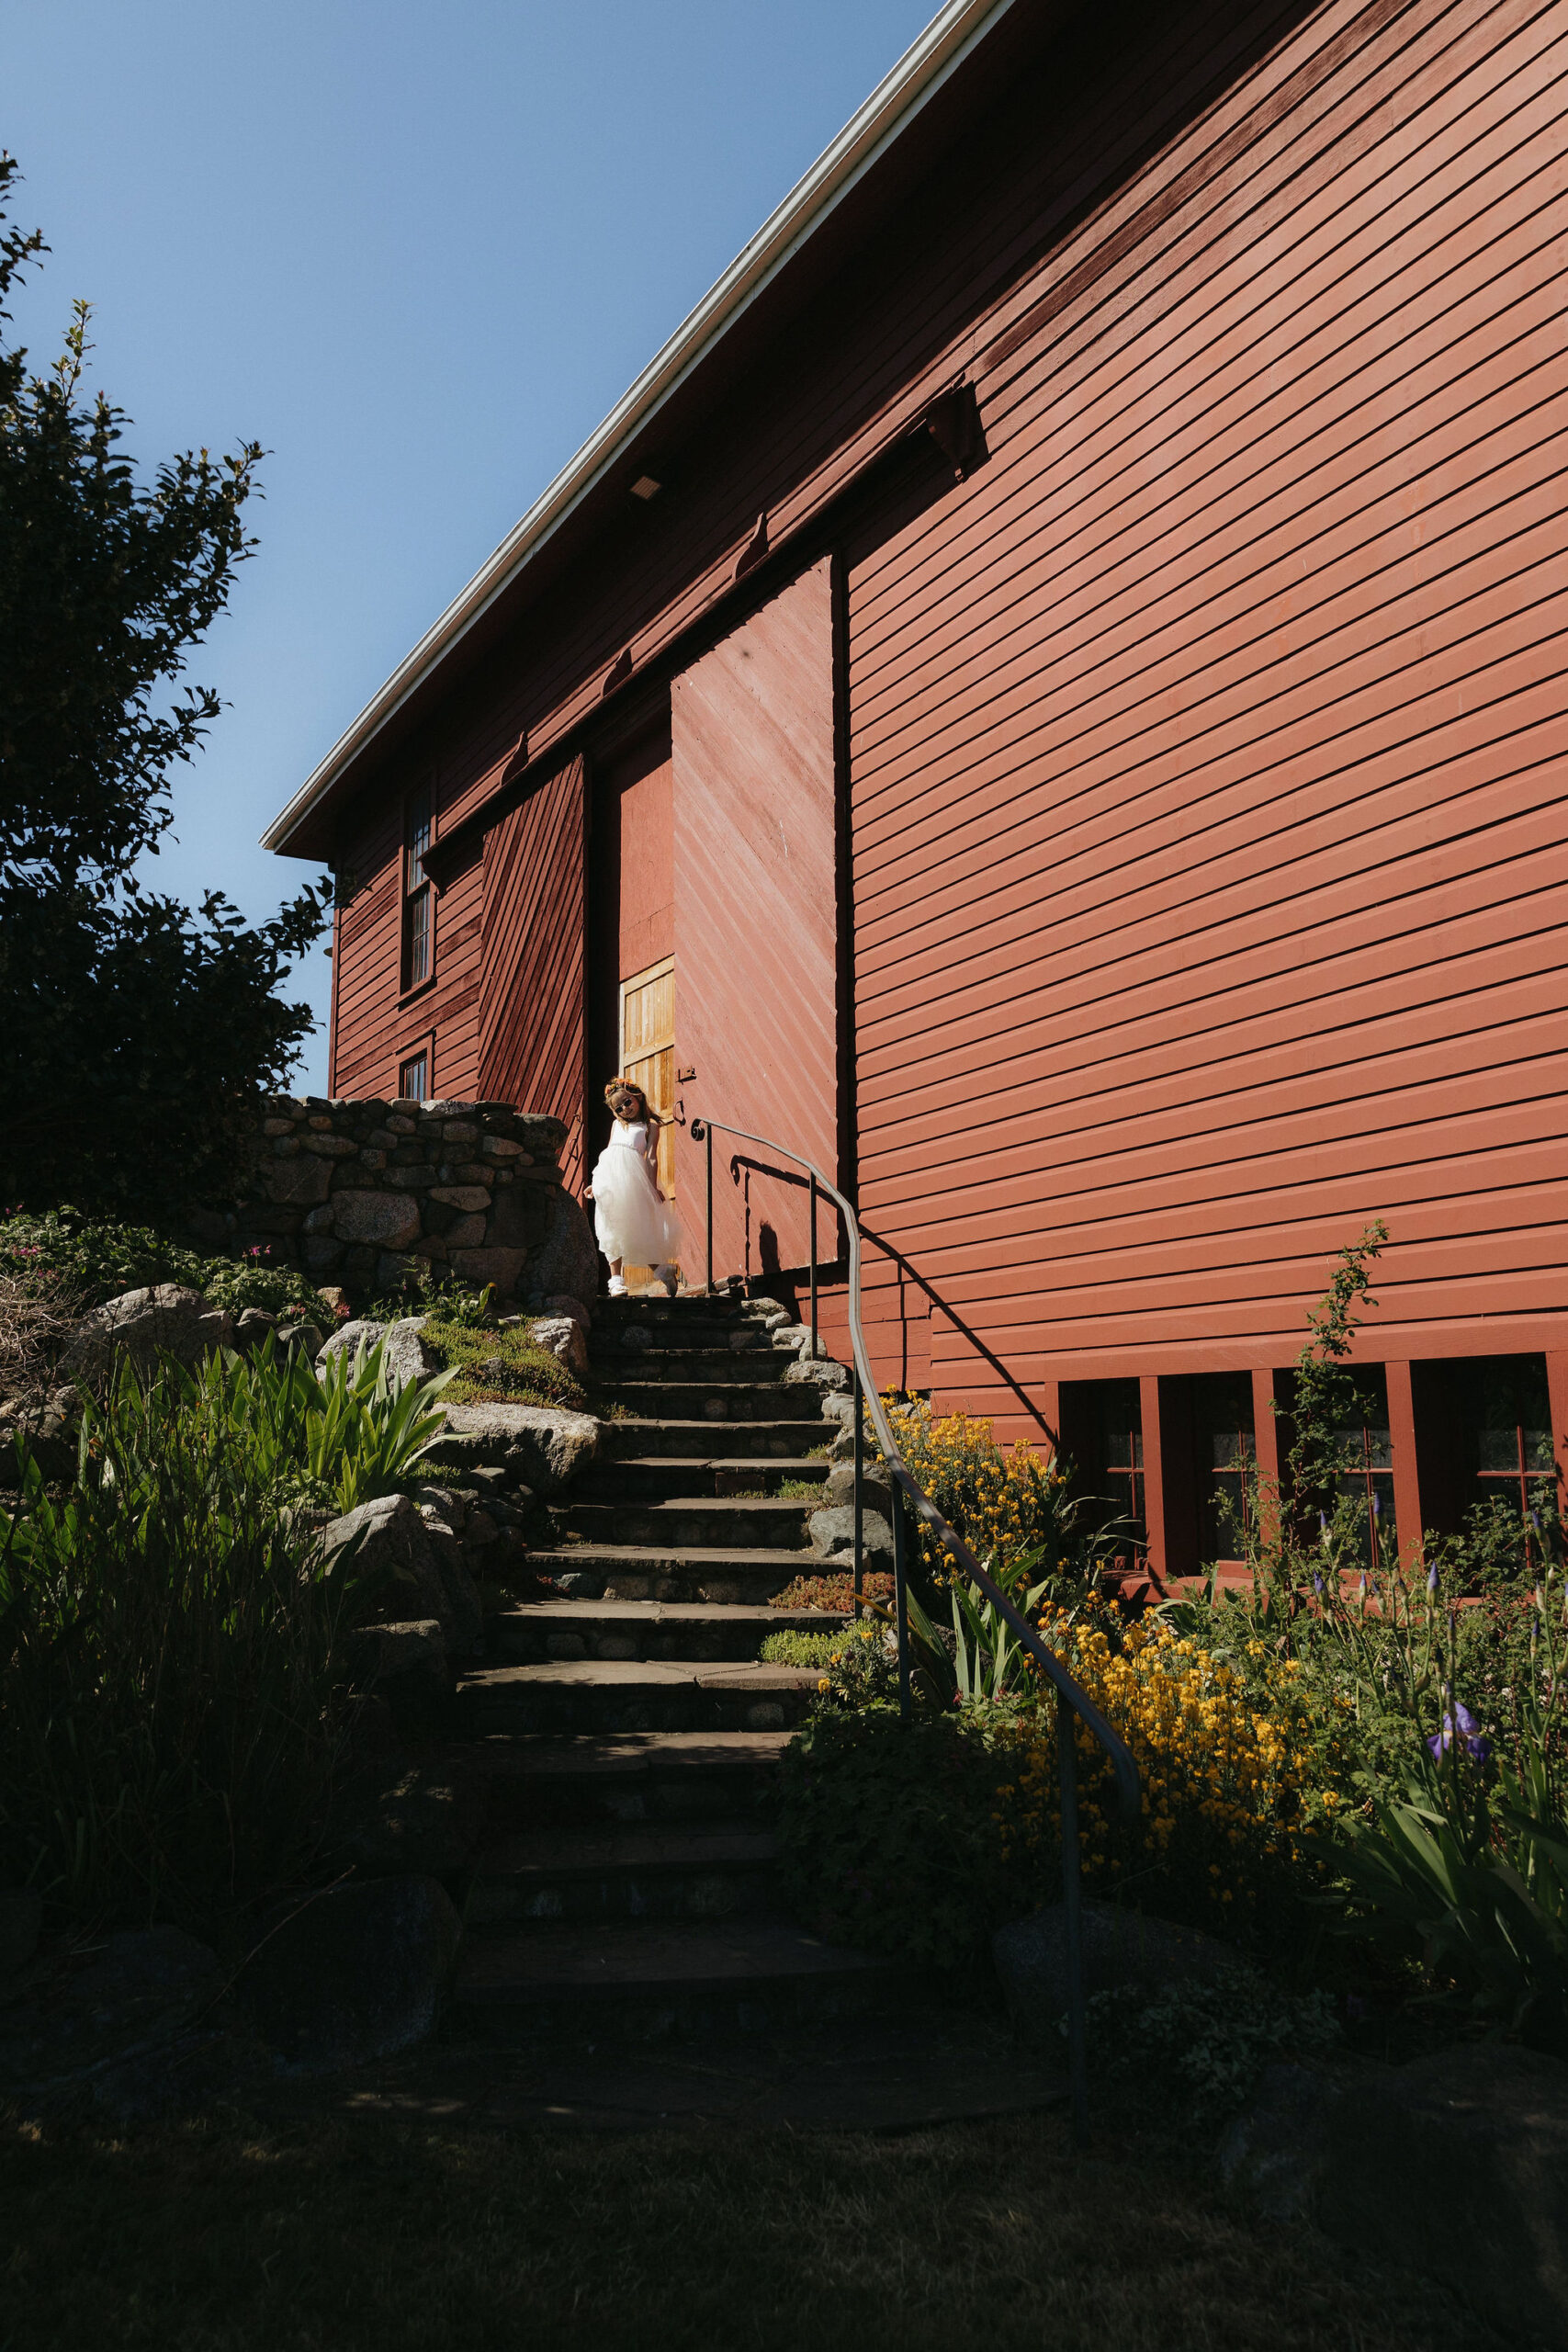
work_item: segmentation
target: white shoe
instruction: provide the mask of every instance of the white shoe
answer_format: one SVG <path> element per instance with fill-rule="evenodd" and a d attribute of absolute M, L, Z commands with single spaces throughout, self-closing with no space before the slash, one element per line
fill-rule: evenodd
<path fill-rule="evenodd" d="M 612 1298 L 626 1296 L 626 1285 L 623 1276 L 612 1274 L 609 1279 L 608 1295 Z"/>

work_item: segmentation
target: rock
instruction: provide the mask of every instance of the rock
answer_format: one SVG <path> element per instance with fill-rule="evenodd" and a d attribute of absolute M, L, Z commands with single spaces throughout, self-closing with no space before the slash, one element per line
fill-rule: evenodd
<path fill-rule="evenodd" d="M 301 1353 L 312 1364 L 318 1360 L 323 1344 L 322 1334 L 315 1325 L 306 1322 L 288 1322 L 276 1326 L 276 1342 L 281 1351 L 288 1354 Z"/>
<path fill-rule="evenodd" d="M 258 2027 L 290 2075 L 316 2075 L 387 2057 L 421 2041 L 434 2030 L 457 1952 L 461 1928 L 454 1905 L 435 1878 L 421 1875 L 348 1883 L 308 1898 L 272 1923 L 242 1971 L 238 1990 L 255 2016 Z"/>
<path fill-rule="evenodd" d="M 0 1979 L 17 1973 L 29 1963 L 39 1945 L 43 1917 L 43 1905 L 41 1896 L 30 1887 L 0 1888 Z"/>
<path fill-rule="evenodd" d="M 367 1703 L 386 1708 L 397 1737 L 417 1741 L 440 1733 L 446 1724 L 453 1683 L 440 1622 L 432 1618 L 361 1626 L 351 1637 L 348 1648 L 350 1668 L 360 1690 L 367 1694 Z"/>
<path fill-rule="evenodd" d="M 380 1342 L 382 1349 L 382 1364 L 390 1385 L 399 1388 L 432 1378 L 441 1368 L 439 1361 L 422 1337 L 427 1318 L 422 1316 L 400 1318 L 387 1325 L 371 1318 L 354 1318 L 336 1328 L 321 1351 L 321 1361 L 329 1361 L 344 1354 L 352 1360 L 362 1345 L 367 1351 Z"/>
<path fill-rule="evenodd" d="M 335 1316 L 339 1308 L 348 1308 L 350 1304 L 346 1294 L 340 1286 L 333 1284 L 321 1284 L 318 1293 L 327 1309 Z"/>
<path fill-rule="evenodd" d="M 507 1403 L 446 1406 L 446 1436 L 435 1439 L 427 1456 L 432 1464 L 478 1465 L 502 1468 L 539 1494 L 557 1494 L 597 1456 L 601 1424 L 592 1417 L 558 1408 L 543 1408 Z"/>
<path fill-rule="evenodd" d="M 588 1350 L 582 1329 L 575 1317 L 553 1316 L 534 1320 L 529 1326 L 529 1336 L 535 1344 L 544 1349 L 581 1379 L 587 1376 L 589 1370 Z"/>
<path fill-rule="evenodd" d="M 564 1294 L 546 1295 L 541 1304 L 549 1317 L 570 1316 L 579 1323 L 586 1336 L 592 1327 L 592 1301 Z"/>
<path fill-rule="evenodd" d="M 276 1206 L 310 1207 L 324 1202 L 328 1198 L 332 1170 L 329 1160 L 311 1155 L 271 1159 L 262 1180 L 265 1198 Z"/>
<path fill-rule="evenodd" d="M 368 1767 L 350 1779 L 334 1806 L 328 1835 L 333 1851 L 363 1870 L 378 1875 L 397 1872 L 439 1876 L 462 1870 L 478 1846 L 485 1826 L 486 1797 L 483 1783 L 471 1772 L 445 1764 L 438 1767 L 417 1765 L 394 1769 Z"/>
<path fill-rule="evenodd" d="M 781 1377 L 781 1385 L 810 1385 L 825 1392 L 848 1392 L 852 1386 L 852 1376 L 847 1368 L 834 1362 L 804 1360 L 790 1365 Z"/>
<path fill-rule="evenodd" d="M 404 1193 L 345 1190 L 333 1195 L 333 1229 L 339 1240 L 375 1245 L 390 1250 L 403 1249 L 420 1237 L 421 1218 L 417 1203 Z"/>
<path fill-rule="evenodd" d="M 605 1578 L 603 1573 L 585 1570 L 570 1570 L 555 1574 L 551 1579 L 554 1588 L 562 1597 L 581 1600 L 596 1600 L 604 1598 Z"/>
<path fill-rule="evenodd" d="M 234 1344 L 243 1354 L 264 1343 L 267 1334 L 276 1328 L 277 1318 L 267 1311 L 251 1306 L 241 1313 L 236 1322 Z"/>
<path fill-rule="evenodd" d="M 829 1393 L 822 1396 L 821 1406 L 823 1420 L 838 1424 L 842 1430 L 852 1438 L 854 1406 L 852 1393 L 840 1394 Z M 874 1440 L 868 1434 L 866 1442 L 868 1453 L 874 1451 Z"/>
<path fill-rule="evenodd" d="M 1130 1984 L 1156 1988 L 1177 1981 L 1214 1978 L 1241 1966 L 1237 1954 L 1229 1947 L 1199 1931 L 1085 1896 L 1082 1900 L 1084 1990 L 1086 1995 Z M 991 1936 L 992 1957 L 1016 2030 L 1032 2038 L 1051 2035 L 1068 2005 L 1065 1918 L 1061 1905 L 1050 1905 L 1025 1919 L 1002 1926 Z"/>
<path fill-rule="evenodd" d="M 482 1625 L 479 1600 L 462 1559 L 458 1540 L 434 1510 L 423 1515 L 404 1494 L 370 1500 L 329 1523 L 319 1539 L 324 1555 L 331 1556 L 351 1543 L 356 1546 L 355 1569 L 359 1575 L 382 1580 L 398 1598 L 412 1604 L 407 1618 L 436 1619 L 450 1650 L 461 1656 L 475 1645 Z"/>
<path fill-rule="evenodd" d="M 334 1360 L 343 1355 L 352 1359 L 361 1346 L 368 1350 L 383 1338 L 389 1327 L 381 1321 L 365 1317 L 353 1317 L 337 1325 L 323 1345 L 320 1361 Z"/>
<path fill-rule="evenodd" d="M 808 1533 L 815 1551 L 820 1558 L 840 1561 L 852 1557 L 854 1532 L 853 1505 L 837 1505 L 812 1512 L 808 1521 Z M 863 1557 L 867 1564 L 874 1562 L 879 1569 L 891 1569 L 894 1555 L 892 1529 L 889 1521 L 872 1509 L 863 1509 Z"/>
<path fill-rule="evenodd" d="M 886 1465 L 871 1449 L 867 1448 L 863 1459 L 863 1507 L 874 1509 L 890 1521 L 892 1507 L 892 1486 L 890 1475 Z M 837 1464 L 829 1473 L 824 1490 L 829 1507 L 852 1507 L 854 1480 L 852 1459 L 853 1440 L 852 1430 L 850 1433 L 850 1462 Z"/>
<path fill-rule="evenodd" d="M 350 1638 L 350 1653 L 356 1679 L 376 1685 L 412 1671 L 434 1678 L 445 1689 L 446 1680 L 446 1654 L 445 1635 L 439 1620 L 433 1618 L 394 1622 L 379 1622 L 358 1627 Z"/>
<path fill-rule="evenodd" d="M 512 1295 L 528 1261 L 528 1251 L 520 1248 L 485 1247 L 455 1250 L 450 1260 L 454 1272 L 465 1282 L 479 1287 L 491 1283 L 501 1295 Z"/>
<path fill-rule="evenodd" d="M 581 1303 L 590 1315 L 598 1289 L 598 1256 L 592 1231 L 581 1204 L 559 1184 L 547 1187 L 515 1184 L 511 1193 L 528 1192 L 543 1194 L 547 1212 L 544 1234 L 533 1246 L 529 1264 L 530 1288 L 544 1292 L 554 1311 L 563 1296 Z"/>
<path fill-rule="evenodd" d="M 1342 2086 L 1322 2071 L 1294 2064 L 1279 2064 L 1267 2067 L 1247 2109 L 1227 2128 L 1217 2155 L 1224 2182 L 1267 2219 L 1281 2222 L 1310 2221 L 1327 2159 L 1329 2111 Z"/>
<path fill-rule="evenodd" d="M 85 1317 L 61 1363 L 62 1378 L 93 1383 L 106 1376 L 117 1355 L 128 1355 L 142 1372 L 152 1367 L 160 1352 L 170 1354 L 184 1365 L 194 1366 L 215 1349 L 232 1347 L 236 1332 L 232 1317 L 194 1290 L 173 1283 L 123 1293 Z"/>
<path fill-rule="evenodd" d="M 1457 2048 L 1364 2077 L 1328 2108 L 1326 2156 L 1316 2202 L 1319 2226 L 1347 2245 L 1442 2279 L 1472 2301 L 1506 2340 L 1568 2347 L 1568 2064 L 1544 2054 L 1495 2042 Z"/>
<path fill-rule="evenodd" d="M 469 1214 L 485 1211 L 490 1207 L 491 1195 L 488 1188 L 476 1185 L 452 1184 L 431 1187 L 429 1198 L 460 1212 Z"/>

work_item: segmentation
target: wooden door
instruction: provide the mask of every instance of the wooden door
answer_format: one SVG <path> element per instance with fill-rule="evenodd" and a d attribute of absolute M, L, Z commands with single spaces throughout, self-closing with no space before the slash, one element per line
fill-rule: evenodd
<path fill-rule="evenodd" d="M 668 1118 L 674 1109 L 674 1013 L 675 971 L 673 956 L 665 958 L 620 983 L 621 1074 L 642 1089 L 652 1109 Z M 669 1124 L 659 1130 L 658 1180 L 668 1200 L 675 1200 L 675 1128 Z"/>

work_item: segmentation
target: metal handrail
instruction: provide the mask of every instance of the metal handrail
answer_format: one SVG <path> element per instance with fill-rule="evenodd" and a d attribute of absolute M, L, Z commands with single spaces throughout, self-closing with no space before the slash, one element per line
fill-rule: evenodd
<path fill-rule="evenodd" d="M 1139 1774 L 1131 1751 L 1047 1644 L 926 1496 L 897 1446 L 872 1370 L 861 1319 L 861 1234 L 856 1212 L 845 1197 L 806 1154 L 709 1117 L 693 1117 L 689 1131 L 694 1140 L 705 1145 L 706 1290 L 713 1295 L 713 1136 L 716 1130 L 791 1161 L 807 1171 L 810 1183 L 811 1354 L 818 1352 L 817 1200 L 820 1193 L 836 1204 L 848 1240 L 847 1305 L 854 1363 L 855 1588 L 858 1611 L 862 1559 L 862 1401 L 866 1407 L 892 1480 L 896 1614 L 901 1713 L 906 1722 L 911 1714 L 904 1510 L 907 1502 L 992 1604 L 1057 1692 L 1063 1902 L 1066 1941 L 1070 2082 L 1075 2137 L 1080 2146 L 1087 2140 L 1087 2068 L 1076 1752 L 1067 1709 L 1082 1721 L 1112 1763 L 1124 1815 L 1136 1819 L 1141 1810 Z"/>

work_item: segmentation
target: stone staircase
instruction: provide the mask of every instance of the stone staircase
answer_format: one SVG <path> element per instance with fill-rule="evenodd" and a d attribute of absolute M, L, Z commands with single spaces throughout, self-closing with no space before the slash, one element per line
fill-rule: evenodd
<path fill-rule="evenodd" d="M 769 1599 L 817 1566 L 807 1526 L 838 1425 L 825 1418 L 820 1388 L 784 1377 L 797 1357 L 774 1348 L 767 1319 L 778 1310 L 733 1298 L 635 1298 L 602 1303 L 590 1350 L 598 1410 L 607 1418 L 599 1459 L 557 1511 L 550 1546 L 528 1559 L 571 1597 L 512 1606 L 489 1623 L 486 1664 L 466 1675 L 458 1691 L 461 1728 L 486 1773 L 492 1836 L 472 1875 L 457 1998 L 460 2020 L 491 2039 L 589 2030 L 704 2035 L 853 2013 L 914 1989 L 902 1973 L 864 1954 L 827 1946 L 785 1917 L 776 1885 L 771 1791 L 779 1758 L 807 1710 L 818 1673 L 757 1664 L 762 1636 L 790 1624 L 820 1631 L 842 1621 L 768 1608 Z"/>

